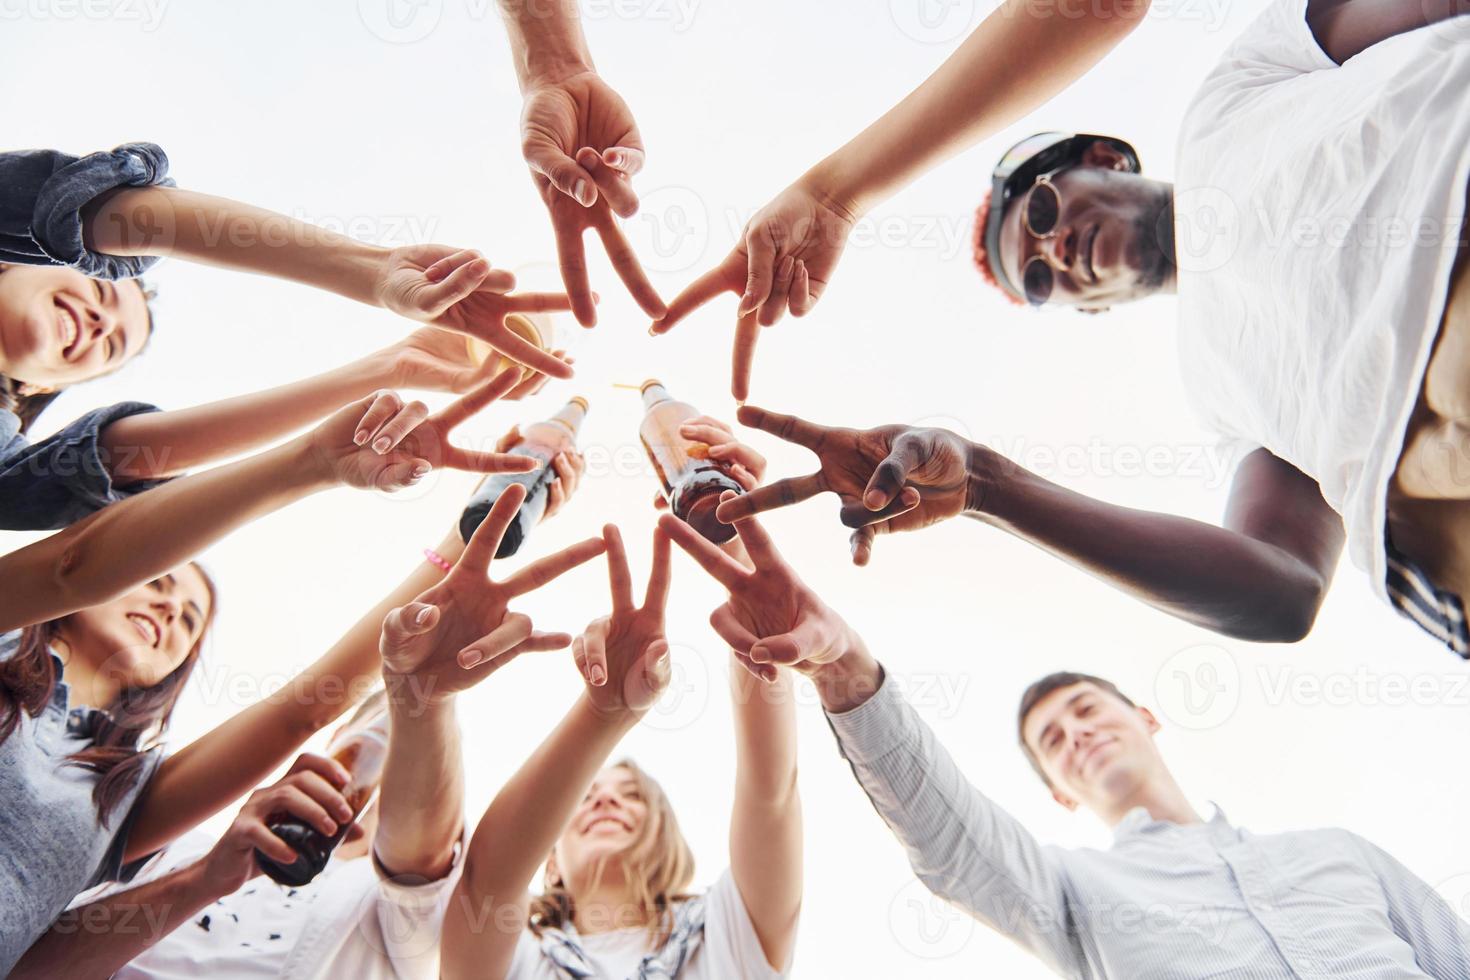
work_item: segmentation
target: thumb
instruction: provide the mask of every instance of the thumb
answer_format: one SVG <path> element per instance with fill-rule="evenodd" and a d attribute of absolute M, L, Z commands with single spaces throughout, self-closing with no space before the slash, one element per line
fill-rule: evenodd
<path fill-rule="evenodd" d="M 584 207 L 589 207 L 597 201 L 597 191 L 595 182 L 590 174 L 570 157 L 558 148 L 548 144 L 539 144 L 528 147 L 525 158 L 533 172 L 541 174 L 561 193 L 575 200 Z"/>
<path fill-rule="evenodd" d="M 434 605 L 416 601 L 391 610 L 385 618 L 382 631 L 382 643 L 385 648 L 400 646 L 416 636 L 429 632 L 438 624 L 440 617 L 440 609 Z"/>
<path fill-rule="evenodd" d="M 895 439 L 888 456 L 879 463 L 868 483 L 863 496 L 863 503 L 872 511 L 882 510 L 899 494 L 913 469 L 918 466 L 921 456 L 919 441 L 908 432 Z"/>

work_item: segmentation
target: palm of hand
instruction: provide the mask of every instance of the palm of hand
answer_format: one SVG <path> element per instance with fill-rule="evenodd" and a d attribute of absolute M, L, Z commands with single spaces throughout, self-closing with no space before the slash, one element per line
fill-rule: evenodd
<path fill-rule="evenodd" d="M 669 672 L 644 669 L 649 657 L 656 656 L 656 648 L 667 648 L 662 613 L 637 608 L 626 612 L 617 612 L 605 619 L 607 667 L 608 683 L 588 688 L 588 696 L 595 706 L 606 712 L 628 711 L 643 712 L 652 707 L 662 695 L 669 682 Z"/>
<path fill-rule="evenodd" d="M 625 101 L 595 73 L 587 72 L 573 76 L 553 85 L 541 86 L 528 93 L 522 118 L 523 150 L 529 157 L 534 147 L 549 146 L 573 158 L 580 148 L 589 147 L 599 152 L 612 147 L 637 143 L 639 139 L 635 122 Z"/>
<path fill-rule="evenodd" d="M 428 327 L 416 331 L 402 343 L 400 357 L 404 385 L 461 393 L 469 391 L 480 378 L 480 367 L 470 358 L 465 335 L 436 327 Z"/>
<path fill-rule="evenodd" d="M 852 217 L 839 207 L 822 202 L 801 188 L 794 186 L 786 190 L 752 218 L 737 250 L 748 262 L 750 250 L 763 240 L 770 243 L 776 254 L 804 261 L 814 292 L 819 293 L 839 261 L 853 226 Z M 793 308 L 793 312 L 800 314 L 806 310 Z"/>
<path fill-rule="evenodd" d="M 847 503 L 861 503 L 864 491 L 878 464 L 892 453 L 899 438 L 903 437 L 921 447 L 918 464 L 908 472 L 905 484 L 916 488 L 920 495 L 919 505 L 890 519 L 893 530 L 902 531 L 920 529 L 959 515 L 965 510 L 968 481 L 968 456 L 966 444 L 952 433 L 936 428 L 914 429 L 906 426 L 892 425 L 856 433 L 854 453 L 846 454 L 839 464 L 843 485 L 839 492 Z M 862 462 L 855 471 L 852 467 L 854 457 Z"/>

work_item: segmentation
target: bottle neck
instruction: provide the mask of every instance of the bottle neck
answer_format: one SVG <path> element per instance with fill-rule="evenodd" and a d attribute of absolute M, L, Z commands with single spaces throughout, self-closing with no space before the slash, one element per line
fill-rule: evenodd
<path fill-rule="evenodd" d="M 642 387 L 642 396 L 645 410 L 650 410 L 660 403 L 673 400 L 671 396 L 660 382 L 649 382 Z"/>
<path fill-rule="evenodd" d="M 580 398 L 573 398 L 558 412 L 548 420 L 561 426 L 570 432 L 573 437 L 577 435 L 586 416 L 588 405 L 586 401 Z"/>

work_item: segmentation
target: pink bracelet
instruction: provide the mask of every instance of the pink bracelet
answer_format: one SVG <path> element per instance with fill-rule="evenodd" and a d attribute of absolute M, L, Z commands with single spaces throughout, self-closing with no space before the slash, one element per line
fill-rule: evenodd
<path fill-rule="evenodd" d="M 453 567 L 451 563 L 431 548 L 426 548 L 423 552 L 428 561 L 442 570 L 447 573 L 451 571 Z"/>

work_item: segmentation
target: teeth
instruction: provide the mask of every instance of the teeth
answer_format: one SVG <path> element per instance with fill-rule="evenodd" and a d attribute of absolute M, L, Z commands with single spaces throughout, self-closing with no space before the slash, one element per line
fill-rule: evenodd
<path fill-rule="evenodd" d="M 63 350 L 69 350 L 75 342 L 79 333 L 79 325 L 75 317 L 66 308 L 58 307 L 58 311 L 63 337 Z"/>
<path fill-rule="evenodd" d="M 160 636 L 158 629 L 151 621 L 144 617 L 130 614 L 129 617 L 134 623 L 144 634 L 149 641 L 151 645 L 156 646 L 159 640 Z"/>

